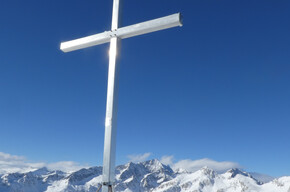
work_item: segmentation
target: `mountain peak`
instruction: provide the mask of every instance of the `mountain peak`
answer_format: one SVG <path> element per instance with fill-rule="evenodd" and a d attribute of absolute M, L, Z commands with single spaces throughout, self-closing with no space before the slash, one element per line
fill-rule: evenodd
<path fill-rule="evenodd" d="M 231 169 L 225 173 L 231 174 L 230 175 L 231 178 L 235 178 L 237 175 L 241 175 L 252 179 L 258 184 L 260 185 L 264 183 L 260 181 L 255 178 L 250 174 L 241 170 L 237 168 L 232 168 L 234 169 Z"/>
<path fill-rule="evenodd" d="M 48 167 L 43 167 L 36 170 L 27 172 L 35 175 L 40 175 L 38 176 L 43 175 L 44 175 L 50 172 L 47 168 Z"/>
<path fill-rule="evenodd" d="M 67 175 L 68 182 L 73 183 L 84 183 L 90 179 L 91 179 L 102 174 L 102 168 L 100 167 L 93 167 L 89 168 L 83 168 L 77 171 L 72 173 L 68 176 Z"/>
<path fill-rule="evenodd" d="M 201 168 L 200 171 L 202 174 L 207 176 L 211 178 L 214 178 L 217 174 L 214 170 L 206 166 L 205 166 Z"/>
<path fill-rule="evenodd" d="M 159 160 L 155 159 L 151 159 L 153 160 L 146 161 L 142 163 L 150 172 L 169 172 L 171 175 L 173 172 L 173 171 L 169 166 L 162 164 Z"/>
<path fill-rule="evenodd" d="M 241 170 L 237 168 L 233 168 L 228 171 L 226 172 L 230 173 L 232 178 L 233 178 L 237 175 L 240 174 L 238 175 L 243 175 L 248 177 L 251 176 L 250 174 Z"/>
<path fill-rule="evenodd" d="M 154 165 L 162 166 L 162 163 L 157 159 L 150 159 L 152 160 L 148 160 L 144 162 L 143 163 L 143 164 Z"/>

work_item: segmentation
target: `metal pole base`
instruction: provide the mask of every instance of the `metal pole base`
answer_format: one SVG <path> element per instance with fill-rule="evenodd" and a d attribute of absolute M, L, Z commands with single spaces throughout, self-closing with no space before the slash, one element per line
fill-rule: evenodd
<path fill-rule="evenodd" d="M 102 184 L 101 184 L 97 190 L 96 192 L 99 192 L 102 188 L 104 185 L 104 189 L 103 187 L 104 191 L 103 189 L 102 192 L 113 192 L 113 188 L 112 185 Z"/>

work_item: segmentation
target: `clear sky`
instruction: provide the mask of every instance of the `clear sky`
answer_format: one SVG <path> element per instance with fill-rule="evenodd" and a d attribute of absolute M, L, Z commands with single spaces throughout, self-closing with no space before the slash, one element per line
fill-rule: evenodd
<path fill-rule="evenodd" d="M 144 1 L 124 0 L 123 7 L 123 26 L 128 25 L 180 12 L 184 15 L 184 26 L 123 40 L 121 49 L 117 147 L 117 165 L 128 162 L 128 155 L 150 153 L 150 158 L 160 158 L 171 154 L 175 160 L 208 158 L 217 161 L 226 161 L 237 162 L 247 170 L 269 174 L 275 176 L 290 175 L 290 7 L 290 0 L 225 0 L 221 1 L 209 0 L 148 0 Z M 112 5 L 112 0 L 52 0 L 48 1 L 30 0 L 3 0 L 0 7 L 0 131 L 0 152 L 22 156 L 32 161 L 56 162 L 61 161 L 72 161 L 92 165 L 102 165 L 103 146 L 108 60 L 108 44 L 68 53 L 64 53 L 59 50 L 60 42 L 95 34 L 110 29 Z"/>

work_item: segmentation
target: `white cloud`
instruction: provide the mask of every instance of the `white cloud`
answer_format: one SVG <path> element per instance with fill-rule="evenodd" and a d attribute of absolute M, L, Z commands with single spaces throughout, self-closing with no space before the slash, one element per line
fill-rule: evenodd
<path fill-rule="evenodd" d="M 24 172 L 38 168 L 42 166 L 44 166 L 44 164 L 40 163 L 29 163 L 25 158 L 25 157 L 13 155 L 1 152 L 0 153 L 0 172 L 1 174 L 5 173 L 18 172 Z"/>
<path fill-rule="evenodd" d="M 174 170 L 183 169 L 192 172 L 196 171 L 206 166 L 218 172 L 223 172 L 227 171 L 232 168 L 241 168 L 243 167 L 239 164 L 234 162 L 226 161 L 222 161 L 220 162 L 212 160 L 207 158 L 196 160 L 184 159 L 186 160 L 181 160 L 177 162 L 173 162 L 173 156 L 163 156 L 160 161 L 164 164 L 166 165 L 170 165 Z"/>
<path fill-rule="evenodd" d="M 25 159 L 25 158 L 21 156 L 17 156 L 8 154 L 1 152 L 0 153 L 0 161 L 21 161 Z"/>
<path fill-rule="evenodd" d="M 130 162 L 140 162 L 145 161 L 147 160 L 150 155 L 151 157 L 151 153 L 145 153 L 143 154 L 130 155 L 126 156 L 128 157 Z"/>
<path fill-rule="evenodd" d="M 89 167 L 88 165 L 80 165 L 79 163 L 71 161 L 59 161 L 61 162 L 51 163 L 46 165 L 46 167 L 50 170 L 61 170 L 65 172 L 71 172 L 79 170 L 79 169 Z"/>
<path fill-rule="evenodd" d="M 165 165 L 169 165 L 172 166 L 173 162 L 174 156 L 163 156 L 160 160 L 161 163 Z"/>
<path fill-rule="evenodd" d="M 51 170 L 59 170 L 67 172 L 75 171 L 85 167 L 89 167 L 86 165 L 81 165 L 75 162 L 69 161 L 65 161 L 52 163 L 36 162 L 32 162 L 28 161 L 25 157 L 13 155 L 1 152 L 0 153 L 0 174 L 10 173 L 15 172 L 26 172 L 35 170 L 44 167 L 46 167 Z"/>

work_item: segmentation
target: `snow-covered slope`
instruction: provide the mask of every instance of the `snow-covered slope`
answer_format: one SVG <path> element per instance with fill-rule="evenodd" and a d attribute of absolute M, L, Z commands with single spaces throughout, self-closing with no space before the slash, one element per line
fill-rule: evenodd
<path fill-rule="evenodd" d="M 271 181 L 265 184 L 254 177 L 250 174 L 237 169 L 232 169 L 223 174 L 219 174 L 209 168 L 205 167 L 195 172 L 178 171 L 174 171 L 168 166 L 163 165 L 157 160 L 152 160 L 140 163 L 129 163 L 125 165 L 118 166 L 116 169 L 116 176 L 115 191 L 120 192 L 196 192 L 290 192 L 290 177 L 282 177 Z M 91 167 L 93 168 L 84 169 L 71 173 L 66 173 L 59 171 L 50 171 L 45 168 L 30 172 L 24 173 L 13 173 L 0 175 L 0 192 L 55 192 L 95 192 L 100 185 L 102 177 L 101 178 L 102 167 Z"/>

